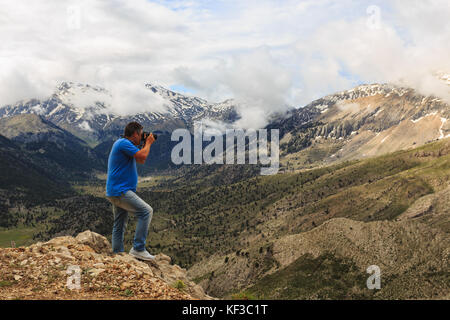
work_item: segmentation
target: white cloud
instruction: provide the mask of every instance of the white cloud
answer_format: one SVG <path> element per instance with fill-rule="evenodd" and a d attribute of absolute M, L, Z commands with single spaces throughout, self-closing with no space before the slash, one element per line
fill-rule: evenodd
<path fill-rule="evenodd" d="M 69 1 L 49 0 L 43 1 L 3 0 L 0 9 L 0 105 L 28 98 L 41 98 L 49 95 L 60 81 L 70 81 L 102 86 L 111 92 L 111 112 L 126 114 L 139 111 L 164 110 L 164 104 L 157 96 L 147 93 L 143 85 L 146 81 L 168 87 L 176 83 L 196 90 L 196 94 L 211 101 L 219 101 L 234 97 L 240 102 L 242 118 L 238 124 L 244 127 L 263 126 L 271 112 L 284 109 L 286 104 L 300 106 L 329 93 L 350 88 L 358 82 L 395 82 L 413 86 L 425 93 L 432 93 L 448 97 L 448 88 L 436 81 L 431 72 L 438 70 L 450 72 L 448 56 L 450 43 L 449 6 L 446 0 L 418 0 L 374 1 L 380 9 L 380 28 L 369 29 L 367 7 L 374 5 L 373 1 L 289 0 L 281 2 L 264 0 L 198 1 L 93 0 Z"/>

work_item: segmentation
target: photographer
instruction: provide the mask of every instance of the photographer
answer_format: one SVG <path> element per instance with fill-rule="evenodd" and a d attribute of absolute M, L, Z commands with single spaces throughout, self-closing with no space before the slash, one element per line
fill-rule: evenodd
<path fill-rule="evenodd" d="M 142 125 L 137 122 L 130 122 L 125 128 L 124 133 L 124 137 L 119 139 L 113 144 L 108 161 L 108 170 L 106 186 L 106 197 L 112 204 L 114 219 L 112 235 L 112 248 L 114 253 L 124 252 L 124 236 L 129 212 L 134 213 L 137 219 L 137 224 L 133 244 L 129 254 L 139 259 L 146 260 L 151 260 L 155 258 L 146 250 L 145 246 L 150 223 L 153 215 L 153 208 L 139 197 L 135 194 L 138 180 L 136 163 L 144 164 L 149 153 L 151 144 L 155 141 L 156 137 L 151 133 L 145 136 Z M 144 147 L 141 149 L 138 148 L 142 141 L 146 141 Z"/>

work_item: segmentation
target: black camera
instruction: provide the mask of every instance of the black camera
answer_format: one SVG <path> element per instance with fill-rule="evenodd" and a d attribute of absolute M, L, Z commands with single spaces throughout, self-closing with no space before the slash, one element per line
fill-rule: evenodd
<path fill-rule="evenodd" d="M 145 141 L 150 134 L 150 132 L 145 132 L 145 131 L 142 133 L 141 140 Z M 157 135 L 153 133 L 153 135 L 156 141 L 157 138 Z"/>

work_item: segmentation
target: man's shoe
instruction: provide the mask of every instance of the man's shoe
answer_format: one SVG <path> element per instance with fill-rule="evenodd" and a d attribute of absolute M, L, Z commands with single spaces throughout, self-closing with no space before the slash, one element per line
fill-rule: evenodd
<path fill-rule="evenodd" d="M 132 247 L 129 253 L 132 256 L 138 259 L 144 260 L 147 261 L 153 261 L 155 260 L 155 256 L 151 255 L 148 251 L 144 249 L 143 251 L 137 251 L 133 248 Z"/>

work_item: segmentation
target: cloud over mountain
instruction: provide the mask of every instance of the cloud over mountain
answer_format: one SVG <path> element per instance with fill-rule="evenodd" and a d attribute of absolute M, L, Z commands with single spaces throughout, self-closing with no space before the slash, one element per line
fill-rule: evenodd
<path fill-rule="evenodd" d="M 0 9 L 0 34 L 2 41 L 0 52 L 0 106 L 28 98 L 42 98 L 51 94 L 57 84 L 66 81 L 95 84 L 105 88 L 111 93 L 111 107 L 116 113 L 125 114 L 141 109 L 159 111 L 165 108 L 162 100 L 144 88 L 144 83 L 150 82 L 166 86 L 179 85 L 208 100 L 217 101 L 233 98 L 241 102 L 241 126 L 263 126 L 272 112 L 284 110 L 287 105 L 300 106 L 326 94 L 348 88 L 360 83 L 385 82 L 402 83 L 415 88 L 426 94 L 436 94 L 450 100 L 448 88 L 436 80 L 433 74 L 440 71 L 449 72 L 448 52 L 450 44 L 449 5 L 445 0 L 421 1 L 363 1 L 290 1 L 168 1 L 70 1 L 64 2 L 53 0 L 35 2 L 4 0 Z"/>

